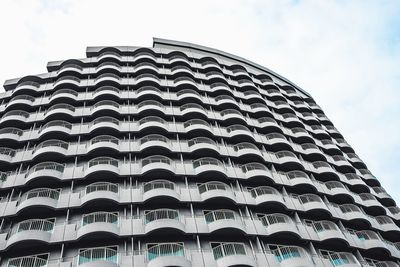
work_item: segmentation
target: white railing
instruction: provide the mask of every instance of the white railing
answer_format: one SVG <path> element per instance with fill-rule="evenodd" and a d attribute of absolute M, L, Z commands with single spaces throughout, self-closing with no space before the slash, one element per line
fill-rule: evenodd
<path fill-rule="evenodd" d="M 88 162 L 88 164 L 89 168 L 98 165 L 111 165 L 117 167 L 118 167 L 118 160 L 115 159 L 110 157 L 100 157 L 93 159 Z"/>
<path fill-rule="evenodd" d="M 217 260 L 226 256 L 235 255 L 247 255 L 246 250 L 244 244 L 240 243 L 222 243 L 212 248 L 214 259 Z"/>
<path fill-rule="evenodd" d="M 201 166 L 210 165 L 218 166 L 222 167 L 223 165 L 223 163 L 219 160 L 214 158 L 208 157 L 203 157 L 205 158 L 196 159 L 198 160 L 193 160 L 193 167 L 196 168 Z"/>
<path fill-rule="evenodd" d="M 147 260 L 150 261 L 155 259 L 159 257 L 168 256 L 174 256 L 185 257 L 185 253 L 184 244 L 182 243 L 162 243 L 160 244 L 148 245 L 147 252 Z"/>
<path fill-rule="evenodd" d="M 60 195 L 61 190 L 59 189 L 41 188 L 37 188 L 31 190 L 26 193 L 26 199 L 41 197 L 48 198 L 56 200 L 58 200 Z"/>
<path fill-rule="evenodd" d="M 36 255 L 34 256 L 28 256 L 15 258 L 11 258 L 8 262 L 7 267 L 42 267 L 47 266 L 48 262 L 47 257 L 47 255 Z"/>
<path fill-rule="evenodd" d="M 100 261 L 106 261 L 116 263 L 118 262 L 118 254 L 117 247 L 98 247 L 96 248 L 80 249 L 79 252 L 78 261 L 78 265 L 84 264 L 84 263 Z"/>
<path fill-rule="evenodd" d="M 157 155 L 153 156 L 150 156 L 141 160 L 143 161 L 141 162 L 143 167 L 149 164 L 154 163 L 162 163 L 170 165 L 172 164 L 172 160 L 165 156 Z"/>
<path fill-rule="evenodd" d="M 200 194 L 202 194 L 202 193 L 214 190 L 222 190 L 227 191 L 231 188 L 229 186 L 224 183 L 215 181 L 213 182 L 209 182 L 198 185 L 198 189 Z"/>
<path fill-rule="evenodd" d="M 102 191 L 107 191 L 115 193 L 118 193 L 118 184 L 116 184 L 105 182 L 98 182 L 89 185 L 85 187 L 85 191 L 84 189 L 83 194 L 88 194 L 93 192 Z"/>
<path fill-rule="evenodd" d="M 104 142 L 113 143 L 117 145 L 119 144 L 119 139 L 113 136 L 107 135 L 100 135 L 95 137 L 90 140 L 90 144 L 92 145 L 100 142 Z"/>
<path fill-rule="evenodd" d="M 268 171 L 268 168 L 264 165 L 260 163 L 255 162 L 253 163 L 249 163 L 242 165 L 241 166 L 242 171 L 245 173 L 250 172 L 248 171 L 259 170 Z"/>
<path fill-rule="evenodd" d="M 175 184 L 172 182 L 165 180 L 153 180 L 153 181 L 145 183 L 143 187 L 143 191 L 146 192 L 154 189 L 158 189 L 162 188 L 166 189 L 175 190 Z"/>
<path fill-rule="evenodd" d="M 61 173 L 62 172 L 64 171 L 64 165 L 59 163 L 53 162 L 42 162 L 32 167 L 29 171 L 29 173 L 31 173 L 43 170 L 54 170 Z"/>
<path fill-rule="evenodd" d="M 145 211 L 144 222 L 144 224 L 147 224 L 153 221 L 160 220 L 164 219 L 175 220 L 179 221 L 180 218 L 178 210 L 168 209 L 156 209 L 158 210 Z"/>
<path fill-rule="evenodd" d="M 54 228 L 55 220 L 53 219 L 31 219 L 20 222 L 12 232 L 15 233 L 26 231 L 35 231 L 52 232 Z"/>
<path fill-rule="evenodd" d="M 94 223 L 103 223 L 118 224 L 118 221 L 119 217 L 117 212 L 106 212 L 100 211 L 102 212 L 95 212 L 83 215 L 81 225 L 83 226 Z"/>
<path fill-rule="evenodd" d="M 235 218 L 235 214 L 233 211 L 229 210 L 215 210 L 213 211 L 209 211 L 204 214 L 204 217 L 207 224 L 211 223 L 215 221 L 221 220 L 225 220 L 229 219 L 234 220 Z"/>
<path fill-rule="evenodd" d="M 279 247 L 276 249 L 271 251 L 274 255 L 276 260 L 279 262 L 281 262 L 288 259 L 295 258 L 301 258 L 302 256 L 302 254 L 299 248 L 298 247 L 288 246 L 286 247 Z"/>
<path fill-rule="evenodd" d="M 288 223 L 292 221 L 290 217 L 284 214 L 274 213 L 276 214 L 268 214 L 261 217 L 260 216 L 260 221 L 262 222 L 264 226 L 268 226 L 270 225 L 284 223 Z"/>
<path fill-rule="evenodd" d="M 253 188 L 250 190 L 249 190 L 251 195 L 253 198 L 257 198 L 258 196 L 265 195 L 279 195 L 279 193 L 275 188 L 267 186 L 261 186 L 259 187 Z"/>

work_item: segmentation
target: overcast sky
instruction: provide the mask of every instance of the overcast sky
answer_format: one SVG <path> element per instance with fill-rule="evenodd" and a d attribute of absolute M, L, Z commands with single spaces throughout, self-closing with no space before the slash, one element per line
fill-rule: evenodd
<path fill-rule="evenodd" d="M 46 72 L 45 67 L 48 61 L 85 57 L 85 46 L 110 45 L 152 46 L 152 36 L 195 43 L 223 50 L 249 59 L 267 67 L 286 77 L 310 93 L 350 144 L 396 200 L 400 202 L 400 89 L 400 1 L 395 0 L 387 1 L 334 1 L 324 0 L 306 1 L 286 0 L 234 1 L 170 1 L 117 1 L 84 0 L 68 1 L 46 0 L 0 0 L 0 82 L 8 79 Z"/>

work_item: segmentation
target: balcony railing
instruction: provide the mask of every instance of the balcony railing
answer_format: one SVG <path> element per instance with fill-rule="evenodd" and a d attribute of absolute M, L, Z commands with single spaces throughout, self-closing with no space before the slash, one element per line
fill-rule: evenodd
<path fill-rule="evenodd" d="M 214 190 L 222 190 L 227 191 L 231 188 L 229 186 L 224 183 L 215 181 L 216 182 L 209 182 L 198 185 L 198 189 L 200 194 L 202 194 L 202 193 Z"/>
<path fill-rule="evenodd" d="M 37 231 L 52 232 L 54 228 L 55 220 L 53 219 L 32 219 L 24 221 L 23 221 L 19 223 L 15 229 L 15 233 L 19 232 L 28 231 Z"/>
<path fill-rule="evenodd" d="M 106 191 L 116 193 L 118 193 L 118 184 L 116 184 L 105 182 L 98 182 L 89 185 L 85 187 L 84 194 L 88 194 L 93 192 L 102 191 Z"/>
<path fill-rule="evenodd" d="M 172 182 L 165 180 L 153 180 L 153 181 L 145 183 L 143 187 L 144 192 L 147 192 L 154 189 L 158 189 L 162 188 L 166 189 L 175 190 L 175 184 Z"/>
<path fill-rule="evenodd" d="M 147 224 L 153 221 L 165 219 L 174 220 L 179 220 L 179 212 L 178 210 L 168 209 L 156 209 L 158 210 L 146 211 L 145 213 L 144 220 L 144 224 Z"/>
<path fill-rule="evenodd" d="M 42 267 L 47 266 L 48 262 L 47 257 L 47 255 L 36 255 L 34 256 L 28 256 L 15 258 L 11 258 L 8 262 L 7 267 Z"/>
<path fill-rule="evenodd" d="M 117 251 L 117 247 L 97 247 L 99 248 L 95 248 L 81 249 L 79 250 L 78 263 L 78 265 L 84 264 L 84 263 L 100 261 L 109 261 L 107 262 L 117 263 L 118 258 L 117 256 L 118 252 Z"/>
<path fill-rule="evenodd" d="M 217 260 L 226 256 L 237 255 L 247 255 L 246 250 L 244 244 L 240 243 L 222 243 L 212 248 L 214 259 Z"/>
<path fill-rule="evenodd" d="M 209 211 L 204 214 L 204 217 L 207 224 L 214 222 L 214 221 L 231 219 L 234 220 L 235 218 L 235 214 L 233 211 L 229 210 L 215 210 L 213 211 Z"/>
<path fill-rule="evenodd" d="M 94 223 L 103 223 L 118 224 L 118 213 L 114 212 L 94 212 L 92 213 L 83 215 L 82 218 L 82 226 L 83 226 Z"/>
<path fill-rule="evenodd" d="M 163 243 L 162 244 L 158 244 L 150 245 L 149 243 L 147 250 L 147 260 L 150 261 L 155 259 L 159 257 L 168 256 L 175 256 L 184 257 L 185 255 L 184 243 Z"/>
<path fill-rule="evenodd" d="M 58 200 L 60 196 L 60 189 L 41 188 L 36 188 L 31 190 L 26 193 L 26 199 L 36 198 L 38 197 L 49 198 L 54 200 Z"/>

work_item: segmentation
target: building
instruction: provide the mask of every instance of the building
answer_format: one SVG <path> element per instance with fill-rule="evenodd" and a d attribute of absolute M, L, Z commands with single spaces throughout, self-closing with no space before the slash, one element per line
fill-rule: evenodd
<path fill-rule="evenodd" d="M 48 73 L 6 81 L 1 99 L 0 140 L 0 214 L 1 218 L 0 245 L 1 267 L 138 266 L 158 267 L 171 266 L 215 267 L 244 266 L 294 267 L 317 266 L 366 266 L 387 267 L 400 266 L 400 210 L 309 94 L 283 77 L 259 65 L 234 55 L 198 45 L 154 38 L 154 48 L 130 47 L 87 47 L 87 58 L 52 62 L 47 65 Z"/>

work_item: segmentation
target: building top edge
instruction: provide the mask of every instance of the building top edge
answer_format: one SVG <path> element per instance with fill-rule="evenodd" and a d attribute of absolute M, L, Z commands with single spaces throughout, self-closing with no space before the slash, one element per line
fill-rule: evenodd
<path fill-rule="evenodd" d="M 310 98 L 313 97 L 306 91 L 288 79 L 269 69 L 259 64 L 236 55 L 213 48 L 208 47 L 192 43 L 161 38 L 153 37 L 153 48 L 158 49 L 163 48 L 163 46 L 177 47 L 189 49 L 196 50 L 200 52 L 205 52 L 224 57 L 250 66 L 261 71 L 266 72 L 271 75 L 279 79 L 283 82 L 291 86 L 305 95 Z M 5 80 L 3 86 L 6 91 L 11 90 L 21 79 L 26 78 L 30 76 L 35 76 L 43 79 L 47 77 L 49 73 L 41 73 L 43 74 L 31 75 L 27 76 L 18 78 L 9 79 Z M 86 49 L 86 56 L 89 57 L 101 51 L 101 50 L 110 46 L 89 46 Z M 131 52 L 144 47 L 133 46 L 111 46 L 117 49 L 121 51 L 127 52 Z M 49 72 L 53 70 L 53 68 L 59 65 L 66 60 L 58 60 L 56 61 L 49 61 L 47 65 L 47 69 Z"/>

